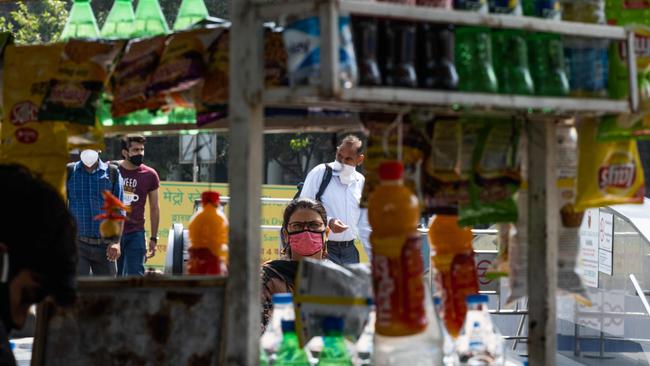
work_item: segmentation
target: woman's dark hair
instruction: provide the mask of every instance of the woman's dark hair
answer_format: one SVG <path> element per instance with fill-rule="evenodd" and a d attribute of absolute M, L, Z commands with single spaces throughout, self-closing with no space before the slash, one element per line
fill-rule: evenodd
<path fill-rule="evenodd" d="M 283 216 L 282 231 L 282 235 L 281 235 L 283 247 L 281 254 L 291 257 L 291 251 L 289 245 L 284 239 L 284 234 L 288 232 L 288 224 L 291 217 L 298 209 L 309 209 L 317 212 L 321 217 L 326 227 L 327 225 L 327 213 L 321 202 L 308 198 L 297 198 L 290 202 L 285 209 Z"/>
<path fill-rule="evenodd" d="M 5 207 L 0 213 L 0 243 L 7 245 L 10 263 L 9 276 L 17 275 L 20 270 L 30 270 L 40 279 L 48 295 L 53 295 L 61 303 L 71 303 L 75 296 L 77 261 L 76 228 L 74 219 L 70 213 L 60 192 L 52 186 L 34 175 L 27 168 L 17 165 L 0 164 L 0 189 L 7 193 L 3 199 Z"/>

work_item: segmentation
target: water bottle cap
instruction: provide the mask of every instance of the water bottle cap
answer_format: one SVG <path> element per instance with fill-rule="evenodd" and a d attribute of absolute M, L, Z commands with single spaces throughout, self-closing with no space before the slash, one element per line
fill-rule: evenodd
<path fill-rule="evenodd" d="M 273 304 L 291 304 L 292 302 L 292 294 L 290 293 L 277 293 L 272 296 L 272 300 Z"/>
<path fill-rule="evenodd" d="M 404 169 L 402 163 L 398 161 L 387 161 L 380 164 L 379 171 L 379 175 L 381 180 L 398 180 L 402 178 Z"/>
<path fill-rule="evenodd" d="M 486 295 L 474 294 L 476 295 L 470 295 L 466 297 L 466 301 L 468 304 L 487 303 L 488 301 L 488 296 Z"/>
<path fill-rule="evenodd" d="M 433 304 L 436 306 L 440 305 L 442 301 L 441 302 L 441 298 L 436 296 L 436 297 L 433 298 Z"/>
<path fill-rule="evenodd" d="M 220 201 L 220 196 L 218 192 L 212 191 L 206 191 L 201 194 L 202 204 L 206 204 L 210 203 L 214 205 L 218 205 Z"/>
<path fill-rule="evenodd" d="M 295 332 L 295 321 L 291 320 L 282 320 L 281 323 L 282 332 L 284 333 L 291 332 Z"/>
<path fill-rule="evenodd" d="M 323 321 L 323 327 L 324 331 L 335 331 L 342 332 L 344 328 L 344 322 L 343 318 L 337 317 L 326 317 Z"/>

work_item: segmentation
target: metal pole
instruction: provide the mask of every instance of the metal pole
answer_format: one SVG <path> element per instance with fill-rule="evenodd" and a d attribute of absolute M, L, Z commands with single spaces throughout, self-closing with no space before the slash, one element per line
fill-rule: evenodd
<path fill-rule="evenodd" d="M 230 271 L 227 286 L 227 298 L 225 342 L 225 365 L 251 366 L 259 364 L 260 310 L 260 228 L 263 143 L 263 34 L 262 23 L 258 19 L 252 0 L 234 0 L 230 2 L 231 24 L 230 38 L 229 122 L 231 143 L 229 147 L 229 183 L 231 200 L 229 245 L 230 253 Z"/>
<path fill-rule="evenodd" d="M 529 342 L 528 347 L 530 366 L 554 366 L 557 347 L 556 330 L 556 297 L 557 275 L 557 218 L 555 156 L 555 122 L 547 119 L 526 122 L 528 146 L 528 173 L 529 177 L 528 216 L 528 229 L 529 237 L 528 250 Z"/>

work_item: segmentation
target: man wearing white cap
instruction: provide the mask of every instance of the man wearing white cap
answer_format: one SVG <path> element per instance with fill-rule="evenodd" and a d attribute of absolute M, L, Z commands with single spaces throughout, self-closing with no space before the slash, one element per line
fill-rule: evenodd
<path fill-rule="evenodd" d="M 81 154 L 81 161 L 68 165 L 67 193 L 69 208 L 75 218 L 77 226 L 77 237 L 79 248 L 78 274 L 82 276 L 94 275 L 107 276 L 115 276 L 117 271 L 116 261 L 120 255 L 120 242 L 119 238 L 108 241 L 101 237 L 99 228 L 100 222 L 94 218 L 103 212 L 102 208 L 104 201 L 102 193 L 107 190 L 123 201 L 123 181 L 117 167 L 100 160 L 98 152 L 93 150 L 83 150 Z"/>

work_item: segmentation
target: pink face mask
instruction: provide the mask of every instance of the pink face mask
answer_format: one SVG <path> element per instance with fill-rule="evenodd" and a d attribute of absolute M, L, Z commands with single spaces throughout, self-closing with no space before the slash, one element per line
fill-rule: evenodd
<path fill-rule="evenodd" d="M 302 232 L 289 235 L 289 244 L 292 251 L 299 255 L 304 256 L 309 256 L 313 255 L 322 250 L 323 246 L 323 233 L 312 232 L 308 231 L 304 231 Z"/>

